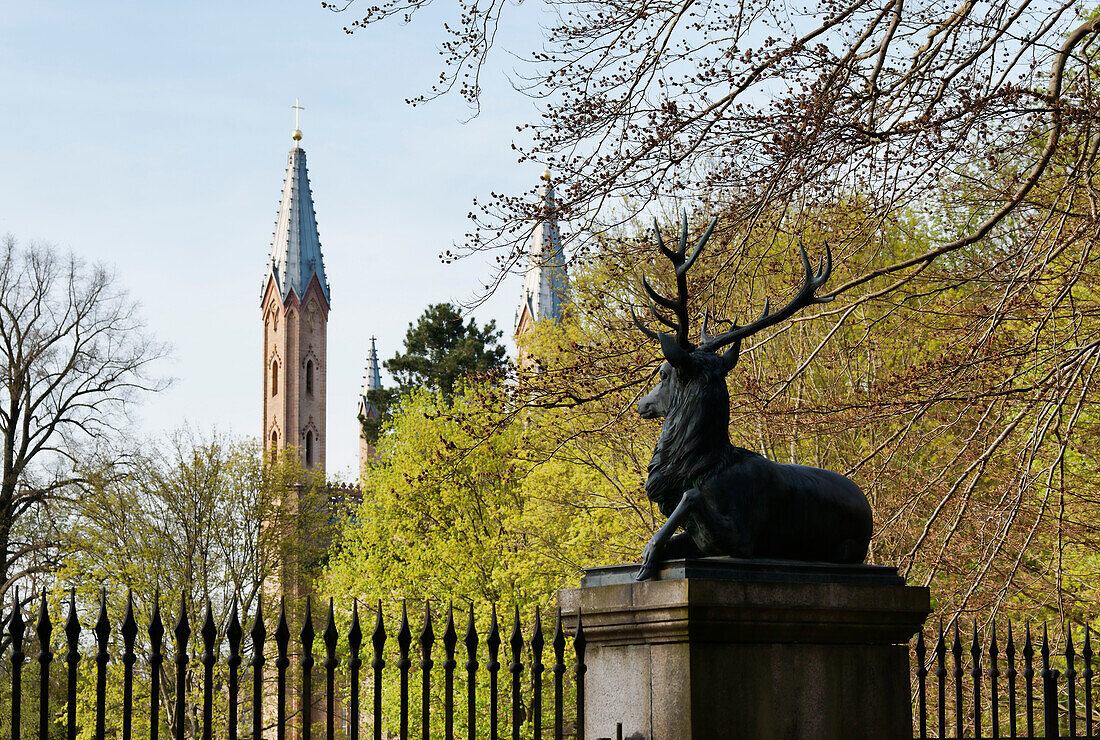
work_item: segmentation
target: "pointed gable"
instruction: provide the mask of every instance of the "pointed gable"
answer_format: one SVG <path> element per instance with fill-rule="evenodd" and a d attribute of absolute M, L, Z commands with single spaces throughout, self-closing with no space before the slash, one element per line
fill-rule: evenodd
<path fill-rule="evenodd" d="M 296 145 L 289 152 L 286 176 L 269 261 L 267 283 L 273 281 L 281 300 L 285 302 L 292 291 L 300 302 L 315 278 L 327 305 L 331 302 L 329 286 L 326 277 L 304 149 Z"/>

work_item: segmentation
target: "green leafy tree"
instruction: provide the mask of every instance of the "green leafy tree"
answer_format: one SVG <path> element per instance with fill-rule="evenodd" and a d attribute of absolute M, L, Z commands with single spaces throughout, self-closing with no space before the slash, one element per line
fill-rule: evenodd
<path fill-rule="evenodd" d="M 546 447 L 535 419 L 526 420 L 517 414 L 507 387 L 490 381 L 461 383 L 448 403 L 441 394 L 421 388 L 404 396 L 377 448 L 377 456 L 362 474 L 363 504 L 345 524 L 323 575 L 322 591 L 333 597 L 344 616 L 350 613 L 355 598 L 363 616 L 365 604 L 381 603 L 388 625 L 394 625 L 407 598 L 411 622 L 416 623 L 424 601 L 432 608 L 438 629 L 453 602 L 461 628 L 465 610 L 472 608 L 483 638 L 494 605 L 505 635 L 517 607 L 527 635 L 535 609 L 541 609 L 545 627 L 554 628 L 550 611 L 559 588 L 577 584 L 583 567 L 621 561 L 624 551 L 605 544 L 623 541 L 621 510 L 606 504 L 615 499 L 611 482 L 593 467 L 584 468 Z M 387 683 L 383 690 L 384 702 L 396 702 L 397 686 Z M 386 732 L 396 731 L 396 711 L 387 710 Z M 478 694 L 483 710 L 487 692 L 481 687 Z M 397 681 L 397 673 L 389 673 L 383 681 Z"/>
<path fill-rule="evenodd" d="M 202 436 L 186 431 L 177 433 L 163 445 L 142 455 L 126 475 L 91 480 L 89 494 L 77 502 L 70 521 L 70 554 L 58 574 L 54 623 L 60 624 L 69 611 L 56 605 L 73 588 L 79 613 L 86 627 L 100 608 L 101 593 L 107 593 L 107 612 L 113 626 L 110 651 L 117 656 L 121 647 L 117 630 L 126 612 L 125 592 L 132 589 L 135 618 L 139 626 L 135 685 L 149 686 L 149 646 L 145 629 L 158 598 L 162 619 L 169 632 L 183 607 L 197 636 L 208 604 L 218 632 L 216 651 L 224 650 L 225 628 L 235 602 L 246 631 L 260 601 L 269 619 L 277 610 L 277 599 L 289 582 L 317 568 L 328 548 L 330 515 L 321 482 L 302 469 L 295 450 L 288 450 L 273 462 L 256 442 L 216 435 Z M 189 696 L 182 731 L 187 738 L 201 735 L 201 688 L 203 667 L 196 662 L 201 651 L 194 648 L 185 686 Z M 78 698 L 81 736 L 91 737 L 94 706 L 93 664 L 87 662 Z M 177 733 L 172 711 L 175 687 L 171 662 L 161 668 L 162 735 Z M 121 719 L 121 664 L 109 664 L 109 716 L 114 723 Z M 218 717 L 224 717 L 226 699 L 224 665 L 217 666 Z M 143 713 L 136 713 L 138 726 L 149 721 Z M 135 726 L 136 734 L 145 734 L 149 728 Z"/>
<path fill-rule="evenodd" d="M 396 387 L 369 391 L 366 398 L 378 412 L 375 416 L 360 419 L 369 442 L 375 443 L 382 428 L 391 418 L 394 405 L 400 397 L 416 389 L 426 388 L 441 395 L 448 402 L 464 381 L 474 376 L 503 369 L 506 364 L 506 348 L 498 344 L 502 334 L 491 319 L 484 327 L 479 327 L 475 319 L 464 320 L 459 310 L 449 302 L 430 305 L 415 324 L 410 323 L 404 340 L 405 350 L 383 364 L 396 380 Z"/>

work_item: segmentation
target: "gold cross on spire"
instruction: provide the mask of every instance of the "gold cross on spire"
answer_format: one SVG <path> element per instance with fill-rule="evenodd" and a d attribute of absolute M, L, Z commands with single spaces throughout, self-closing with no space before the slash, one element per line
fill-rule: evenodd
<path fill-rule="evenodd" d="M 290 107 L 295 110 L 295 129 L 292 135 L 292 139 L 296 142 L 300 141 L 302 137 L 302 133 L 299 127 L 299 112 L 305 109 L 300 104 L 299 98 L 296 98 L 295 105 Z"/>

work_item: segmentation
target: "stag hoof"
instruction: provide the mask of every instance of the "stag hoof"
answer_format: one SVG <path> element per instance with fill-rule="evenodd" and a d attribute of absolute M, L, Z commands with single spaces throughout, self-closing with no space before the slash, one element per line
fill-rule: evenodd
<path fill-rule="evenodd" d="M 642 581 L 651 579 L 656 574 L 659 562 L 659 552 L 660 548 L 651 540 L 644 549 L 641 567 L 635 577 L 635 581 Z"/>

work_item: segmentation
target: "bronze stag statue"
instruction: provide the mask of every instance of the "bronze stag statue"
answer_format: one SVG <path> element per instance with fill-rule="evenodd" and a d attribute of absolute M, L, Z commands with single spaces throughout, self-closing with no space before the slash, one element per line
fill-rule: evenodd
<path fill-rule="evenodd" d="M 645 547 L 637 581 L 653 577 L 661 559 L 717 555 L 858 564 L 865 559 L 872 530 L 872 510 L 860 487 L 842 474 L 803 465 L 776 463 L 752 451 L 731 444 L 728 431 L 730 402 L 725 377 L 737 364 L 742 339 L 785 320 L 806 306 L 829 301 L 814 294 L 827 280 L 832 268 L 829 247 L 815 273 L 802 243 L 799 247 L 805 271 L 804 283 L 791 303 L 772 313 L 767 299 L 761 317 L 742 327 L 734 321 L 727 331 L 710 337 L 704 312 L 699 346 L 689 341 L 687 275 L 718 222 L 713 221 L 688 256 L 688 229 L 686 212 L 677 252 L 665 247 L 655 223 L 658 248 L 675 266 L 677 298 L 662 297 L 643 277 L 642 284 L 655 317 L 675 334 L 652 331 L 634 315 L 634 322 L 645 334 L 659 341 L 665 360 L 660 369 L 660 383 L 637 404 L 642 418 L 665 418 L 648 470 L 645 491 L 667 520 Z M 662 314 L 658 306 L 672 313 L 674 319 Z"/>

